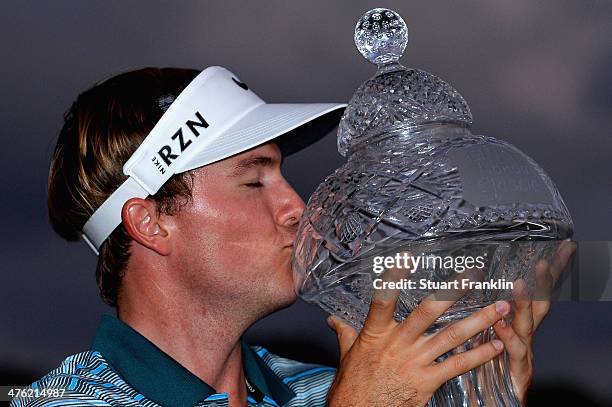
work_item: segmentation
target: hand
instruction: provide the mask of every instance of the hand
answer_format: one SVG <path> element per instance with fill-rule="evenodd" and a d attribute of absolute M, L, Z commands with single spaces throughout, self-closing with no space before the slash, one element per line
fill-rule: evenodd
<path fill-rule="evenodd" d="M 425 332 L 463 293 L 457 293 L 457 297 L 450 300 L 435 300 L 433 294 L 424 299 L 403 322 L 397 323 L 393 317 L 400 290 L 375 290 L 367 318 L 360 333 L 335 317 L 329 317 L 328 322 L 338 336 L 340 352 L 340 365 L 334 382 L 328 395 L 329 407 L 382 406 L 386 407 L 403 406 L 424 406 L 442 384 L 451 379 L 491 360 L 503 351 L 503 343 L 498 340 L 483 344 L 473 349 L 452 356 L 436 364 L 436 359 L 497 322 L 510 311 L 510 303 L 503 301 L 488 306 L 434 334 L 426 336 Z M 403 275 L 395 270 L 389 270 L 383 277 L 383 281 L 399 281 Z"/>
<path fill-rule="evenodd" d="M 503 319 L 497 322 L 494 327 L 497 337 L 501 339 L 507 351 L 510 364 L 510 373 L 515 393 L 522 405 L 526 405 L 527 392 L 531 383 L 533 367 L 532 339 L 535 331 L 548 313 L 550 308 L 550 299 L 543 300 L 539 298 L 547 298 L 558 278 L 576 249 L 576 244 L 570 241 L 563 241 L 559 246 L 550 264 L 544 260 L 537 263 L 535 268 L 537 289 L 535 295 L 539 300 L 531 300 L 526 293 L 526 285 L 523 279 L 515 281 L 513 292 L 515 314 L 511 325 L 507 324 Z"/>

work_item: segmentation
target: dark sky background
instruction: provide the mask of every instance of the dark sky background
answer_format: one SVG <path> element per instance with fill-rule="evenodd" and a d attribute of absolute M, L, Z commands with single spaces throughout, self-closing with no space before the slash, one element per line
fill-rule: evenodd
<path fill-rule="evenodd" d="M 377 5 L 393 8 L 401 14 L 409 26 L 410 39 L 402 64 L 432 72 L 454 85 L 469 102 L 474 118 L 473 133 L 490 135 L 510 141 L 537 161 L 557 184 L 574 219 L 576 240 L 612 240 L 612 1 L 547 0 L 477 1 L 243 1 L 64 1 L 5 1 L 0 17 L 0 87 L 1 178 L 2 250 L 0 297 L 0 364 L 3 370 L 39 375 L 55 367 L 66 355 L 87 349 L 101 313 L 113 312 L 98 299 L 94 278 L 95 258 L 84 243 L 68 244 L 54 235 L 46 219 L 45 189 L 49 160 L 65 110 L 79 93 L 98 81 L 127 70 L 148 66 L 170 66 L 200 68 L 213 65 L 227 66 L 268 102 L 348 101 L 355 89 L 376 71 L 353 46 L 353 30 L 358 17 Z M 537 383 L 573 383 L 588 393 L 612 396 L 609 369 L 612 362 L 612 302 L 558 303 L 538 333 L 535 345 Z M 325 326 L 323 311 L 300 302 L 253 327 L 249 337 L 276 350 L 332 363 L 335 356 L 335 335 Z M 320 181 L 342 163 L 332 135 L 286 162 L 285 175 L 305 200 Z"/>

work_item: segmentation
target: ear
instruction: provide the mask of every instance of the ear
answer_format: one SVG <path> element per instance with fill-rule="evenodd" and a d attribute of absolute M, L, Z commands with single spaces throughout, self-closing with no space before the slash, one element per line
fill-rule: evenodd
<path fill-rule="evenodd" d="M 122 222 L 125 229 L 129 236 L 137 242 L 163 256 L 169 255 L 171 251 L 170 248 L 169 234 L 164 224 L 164 218 L 158 213 L 156 203 L 152 200 L 137 198 L 132 198 L 123 205 L 122 212 Z"/>

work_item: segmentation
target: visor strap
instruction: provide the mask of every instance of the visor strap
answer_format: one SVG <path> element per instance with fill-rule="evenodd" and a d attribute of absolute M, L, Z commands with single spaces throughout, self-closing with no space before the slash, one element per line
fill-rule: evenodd
<path fill-rule="evenodd" d="M 124 182 L 94 213 L 84 225 L 82 238 L 98 256 L 100 247 L 105 240 L 121 222 L 121 214 L 123 206 L 128 200 L 135 197 L 144 199 L 149 196 L 149 192 L 139 184 L 137 180 L 132 177 L 128 177 Z"/>

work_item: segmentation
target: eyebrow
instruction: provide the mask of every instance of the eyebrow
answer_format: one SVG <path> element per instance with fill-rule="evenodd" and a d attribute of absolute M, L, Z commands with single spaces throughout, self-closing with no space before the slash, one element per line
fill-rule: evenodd
<path fill-rule="evenodd" d="M 242 175 L 249 170 L 256 167 L 273 167 L 278 161 L 277 159 L 269 156 L 258 155 L 245 158 L 236 163 L 233 168 L 232 172 L 230 176 L 235 177 Z M 281 165 L 283 160 L 281 159 Z"/>

